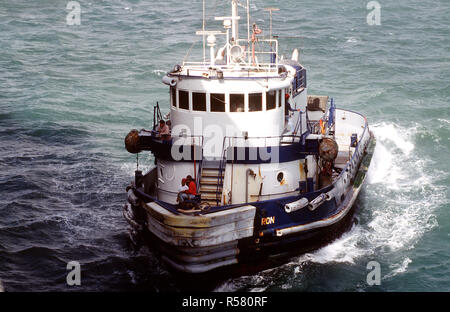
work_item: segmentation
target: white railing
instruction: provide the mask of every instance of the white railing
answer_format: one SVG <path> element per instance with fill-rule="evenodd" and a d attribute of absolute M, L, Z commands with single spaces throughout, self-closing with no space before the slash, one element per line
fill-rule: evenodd
<path fill-rule="evenodd" d="M 251 41 L 250 44 L 247 39 L 239 39 L 236 44 L 243 43 L 247 44 L 240 46 L 247 48 L 242 50 L 242 54 L 238 56 L 224 57 L 224 63 L 218 61 L 214 64 L 214 68 L 224 71 L 236 71 L 271 72 L 278 72 L 278 41 L 275 39 L 259 39 L 254 43 L 260 47 L 262 44 L 268 47 L 265 49 L 254 49 L 248 48 L 252 45 Z M 202 71 L 209 70 L 211 66 L 211 62 L 193 61 L 183 61 L 182 65 L 190 70 L 197 70 Z"/>

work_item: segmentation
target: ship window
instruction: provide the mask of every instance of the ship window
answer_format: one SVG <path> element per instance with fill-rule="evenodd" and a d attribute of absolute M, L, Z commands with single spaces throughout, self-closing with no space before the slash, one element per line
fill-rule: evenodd
<path fill-rule="evenodd" d="M 179 90 L 179 108 L 186 109 L 188 110 L 189 108 L 189 92 L 185 91 Z"/>
<path fill-rule="evenodd" d="M 171 103 L 173 107 L 176 107 L 176 88 L 174 87 L 170 87 L 171 99 Z"/>
<path fill-rule="evenodd" d="M 252 93 L 250 94 L 249 95 L 249 110 L 250 112 L 257 111 L 262 111 L 262 93 Z"/>
<path fill-rule="evenodd" d="M 193 92 L 192 94 L 193 106 L 193 110 L 198 111 L 206 111 L 206 94 L 204 93 L 199 93 Z"/>
<path fill-rule="evenodd" d="M 230 112 L 244 112 L 245 107 L 244 100 L 244 94 L 230 94 Z"/>
<path fill-rule="evenodd" d="M 278 92 L 278 107 L 281 107 L 282 105 L 282 96 L 284 96 L 284 89 L 280 89 Z"/>
<path fill-rule="evenodd" d="M 174 107 L 176 107 L 176 88 L 174 87 L 170 87 L 171 101 L 171 105 Z"/>
<path fill-rule="evenodd" d="M 276 109 L 276 95 L 277 94 L 275 90 L 272 90 L 266 93 L 266 110 Z"/>
<path fill-rule="evenodd" d="M 225 112 L 225 95 L 223 94 L 214 94 L 214 93 L 210 95 L 210 103 L 211 109 L 210 107 L 211 112 Z"/>

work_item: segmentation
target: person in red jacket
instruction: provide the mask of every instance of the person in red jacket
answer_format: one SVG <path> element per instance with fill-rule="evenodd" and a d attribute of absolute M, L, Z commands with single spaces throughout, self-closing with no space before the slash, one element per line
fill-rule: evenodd
<path fill-rule="evenodd" d="M 192 176 L 188 175 L 186 178 L 186 184 L 188 187 L 188 189 L 180 193 L 179 197 L 180 201 L 180 203 L 184 202 L 186 200 L 192 200 L 194 199 L 196 194 L 197 194 L 196 185 L 195 181 L 193 180 Z"/>

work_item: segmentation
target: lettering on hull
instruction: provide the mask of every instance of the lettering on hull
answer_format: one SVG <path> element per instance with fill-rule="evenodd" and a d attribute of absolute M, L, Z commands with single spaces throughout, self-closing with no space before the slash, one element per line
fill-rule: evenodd
<path fill-rule="evenodd" d="M 261 225 L 267 225 L 274 224 L 275 222 L 275 216 L 271 216 L 271 217 L 262 218 L 261 221 Z"/>

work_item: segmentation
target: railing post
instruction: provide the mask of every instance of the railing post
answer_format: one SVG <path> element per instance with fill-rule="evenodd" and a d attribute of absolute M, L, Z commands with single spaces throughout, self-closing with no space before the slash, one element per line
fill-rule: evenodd
<path fill-rule="evenodd" d="M 216 191 L 216 204 L 218 207 L 219 203 L 219 185 L 221 180 L 222 174 L 222 169 L 224 156 L 225 144 L 226 137 L 223 138 L 222 153 L 221 158 L 219 163 L 219 167 L 217 180 Z"/>
<path fill-rule="evenodd" d="M 330 102 L 329 114 L 328 123 L 328 128 L 330 129 L 333 124 L 334 126 L 335 112 L 335 105 L 333 97 L 332 99 L 331 97 Z"/>

